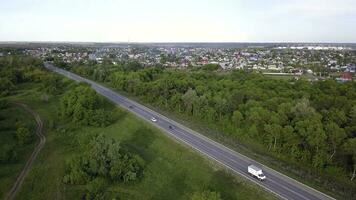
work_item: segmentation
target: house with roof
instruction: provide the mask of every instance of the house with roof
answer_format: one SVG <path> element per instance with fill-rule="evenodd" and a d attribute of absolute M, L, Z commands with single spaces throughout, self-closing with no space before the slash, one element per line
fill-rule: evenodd
<path fill-rule="evenodd" d="M 348 72 L 344 72 L 341 77 L 335 79 L 339 82 L 343 82 L 352 81 L 352 73 Z"/>

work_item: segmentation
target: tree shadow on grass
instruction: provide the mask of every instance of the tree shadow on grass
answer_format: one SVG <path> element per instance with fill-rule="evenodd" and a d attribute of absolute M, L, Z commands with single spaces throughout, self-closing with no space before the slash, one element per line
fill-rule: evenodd
<path fill-rule="evenodd" d="M 236 190 L 238 183 L 234 178 L 226 172 L 222 170 L 217 170 L 219 171 L 215 171 L 209 184 L 207 187 L 207 190 L 216 191 L 220 193 L 223 200 L 224 199 L 236 199 Z"/>
<path fill-rule="evenodd" d="M 191 189 L 186 183 L 187 174 L 183 172 L 179 172 L 177 173 L 173 173 L 171 176 L 169 181 L 162 188 L 155 192 L 152 198 L 150 198 L 156 200 L 177 199 L 185 199 L 189 198 L 189 194 L 193 192 L 192 191 Z"/>
<path fill-rule="evenodd" d="M 120 120 L 122 120 L 126 118 L 128 114 L 128 113 L 116 108 L 117 109 L 112 110 L 110 114 L 112 115 L 112 123 L 114 123 Z"/>
<path fill-rule="evenodd" d="M 145 127 L 141 127 L 134 132 L 131 137 L 121 142 L 122 146 L 139 155 L 145 160 L 146 164 L 148 164 L 154 160 L 155 158 L 155 154 L 151 148 L 150 147 L 153 142 L 155 139 L 154 132 L 151 130 Z"/>

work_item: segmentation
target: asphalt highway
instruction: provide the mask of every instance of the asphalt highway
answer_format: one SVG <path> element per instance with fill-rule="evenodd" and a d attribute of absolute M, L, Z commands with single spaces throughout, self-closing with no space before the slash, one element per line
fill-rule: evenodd
<path fill-rule="evenodd" d="M 56 67 L 49 63 L 45 63 L 45 67 L 50 70 L 56 72 L 76 81 L 89 83 L 93 89 L 106 98 L 118 105 L 159 128 L 170 136 L 203 154 L 219 163 L 223 166 L 259 185 L 266 190 L 274 194 L 278 197 L 282 199 L 300 200 L 335 199 L 282 174 L 259 163 L 222 145 L 160 114 L 144 106 L 125 97 L 110 89 L 90 80 L 86 79 L 68 71 Z M 261 168 L 266 176 L 266 180 L 262 182 L 249 175 L 246 168 L 252 164 Z M 158 121 L 152 122 L 152 117 L 156 118 Z"/>

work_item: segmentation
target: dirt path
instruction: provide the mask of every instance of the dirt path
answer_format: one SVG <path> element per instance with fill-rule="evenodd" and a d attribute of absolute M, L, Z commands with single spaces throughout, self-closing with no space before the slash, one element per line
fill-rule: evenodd
<path fill-rule="evenodd" d="M 14 184 L 8 194 L 6 195 L 5 200 L 13 200 L 19 190 L 25 178 L 32 166 L 34 161 L 46 142 L 46 139 L 42 132 L 43 130 L 43 123 L 39 115 L 30 108 L 25 104 L 16 102 L 15 105 L 16 105 L 24 109 L 28 112 L 34 117 L 37 124 L 36 134 L 40 140 L 40 141 L 35 148 L 30 157 L 26 163 L 23 169 L 17 178 Z"/>

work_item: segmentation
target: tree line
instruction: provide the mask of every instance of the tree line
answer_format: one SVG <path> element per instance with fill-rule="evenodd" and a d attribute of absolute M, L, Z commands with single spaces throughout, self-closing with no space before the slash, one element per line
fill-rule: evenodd
<path fill-rule="evenodd" d="M 66 85 L 69 85 L 63 79 L 57 75 L 48 72 L 43 66 L 43 62 L 39 59 L 28 56 L 20 55 L 10 56 L 0 57 L 0 97 L 8 96 L 15 93 L 18 85 L 25 83 L 37 83 L 41 84 L 41 90 L 44 94 L 51 95 L 57 95 L 63 92 Z"/>
<path fill-rule="evenodd" d="M 8 112 L 13 109 L 14 105 L 12 105 L 10 101 L 3 97 L 16 93 L 17 85 L 23 83 L 28 83 L 34 80 L 34 69 L 40 65 L 41 61 L 37 59 L 25 56 L 20 56 L 17 52 L 15 56 L 10 56 L 0 57 L 0 98 L 2 98 L 0 101 L 0 131 L 5 134 L 1 136 L 5 138 L 9 136 L 14 139 L 15 143 L 4 144 L 0 146 L 0 163 L 12 163 L 18 161 L 20 152 L 28 145 L 34 141 L 34 131 L 27 121 L 20 119 L 16 114 L 12 115 Z M 12 133 L 7 136 L 5 133 L 6 132 Z"/>

